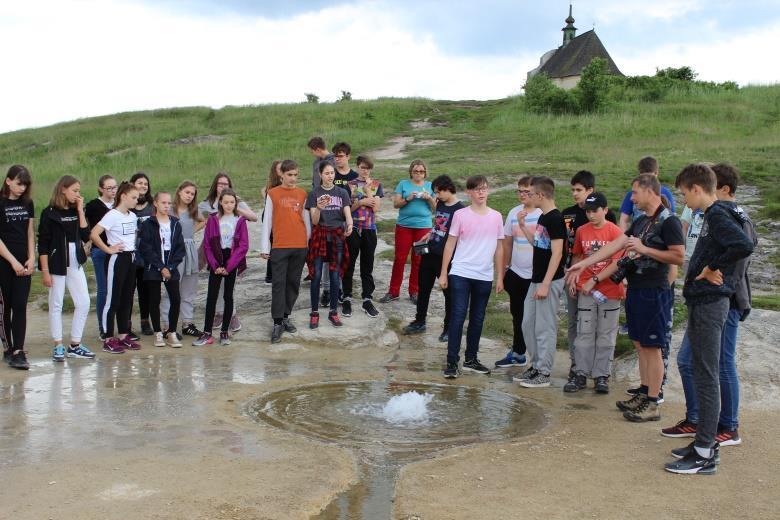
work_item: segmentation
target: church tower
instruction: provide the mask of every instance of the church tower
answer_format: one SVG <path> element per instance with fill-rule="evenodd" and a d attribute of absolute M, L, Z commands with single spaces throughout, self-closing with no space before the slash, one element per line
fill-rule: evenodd
<path fill-rule="evenodd" d="M 575 38 L 577 29 L 574 25 L 575 20 L 572 15 L 572 6 L 570 2 L 569 15 L 565 20 L 567 25 L 562 29 L 563 35 L 563 42 L 562 46 L 566 46 L 571 41 Z"/>

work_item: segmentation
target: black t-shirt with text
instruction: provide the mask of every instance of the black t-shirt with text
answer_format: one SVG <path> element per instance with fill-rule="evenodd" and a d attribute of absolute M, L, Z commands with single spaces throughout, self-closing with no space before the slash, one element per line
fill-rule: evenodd
<path fill-rule="evenodd" d="M 674 215 L 670 215 L 661 222 L 652 223 L 650 219 L 655 218 L 644 215 L 633 222 L 625 234 L 642 238 L 642 243 L 657 250 L 668 250 L 668 246 L 685 245 L 685 240 L 680 219 Z M 627 276 L 628 288 L 633 289 L 657 288 L 664 289 L 669 288 L 668 275 L 670 265 L 656 262 L 654 267 L 643 267 Z M 648 243 L 647 238 L 650 233 L 656 234 L 662 239 L 663 247 L 653 241 Z"/>
<path fill-rule="evenodd" d="M 335 173 L 334 183 L 335 185 L 343 188 L 349 191 L 348 182 L 358 178 L 358 173 L 351 169 L 347 174 L 340 174 L 337 169 Z"/>
<path fill-rule="evenodd" d="M 26 203 L 19 200 L 13 200 L 6 198 L 0 198 L 0 238 L 9 250 L 20 263 L 25 263 L 28 259 L 28 237 L 29 221 L 34 218 L 34 205 L 32 201 Z"/>
<path fill-rule="evenodd" d="M 552 257 L 552 241 L 559 239 L 565 242 L 566 238 L 566 228 L 562 214 L 557 208 L 555 208 L 539 217 L 534 234 L 533 249 L 532 282 L 537 283 L 543 282 L 550 262 Z M 562 257 L 556 270 L 552 280 L 558 280 L 564 276 L 564 262 L 565 258 Z M 564 248 L 566 244 L 562 244 Z"/>
<path fill-rule="evenodd" d="M 455 212 L 465 207 L 463 203 L 459 201 L 452 205 L 448 206 L 442 201 L 438 201 L 435 209 L 433 227 L 431 231 L 429 242 L 429 250 L 431 254 L 442 255 L 447 240 L 448 232 L 452 222 L 452 217 Z"/>

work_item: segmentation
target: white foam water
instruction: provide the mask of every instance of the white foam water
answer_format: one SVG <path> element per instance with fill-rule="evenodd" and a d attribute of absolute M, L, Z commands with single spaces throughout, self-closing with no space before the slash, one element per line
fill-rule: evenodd
<path fill-rule="evenodd" d="M 415 391 L 411 391 L 399 395 L 393 396 L 385 405 L 382 409 L 382 417 L 387 421 L 393 423 L 416 422 L 425 421 L 428 417 L 427 405 L 433 399 L 433 395 L 426 393 L 422 394 Z"/>

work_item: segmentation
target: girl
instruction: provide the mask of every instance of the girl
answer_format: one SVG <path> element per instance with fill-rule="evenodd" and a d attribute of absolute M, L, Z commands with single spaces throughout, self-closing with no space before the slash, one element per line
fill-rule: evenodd
<path fill-rule="evenodd" d="M 32 182 L 30 172 L 23 165 L 14 165 L 9 168 L 0 193 L 0 310 L 0 334 L 4 347 L 4 359 L 11 367 L 24 370 L 30 369 L 24 348 L 26 329 L 26 310 L 34 265 L 34 205 L 31 199 L 30 192 Z"/>
<path fill-rule="evenodd" d="M 210 215 L 218 214 L 218 199 L 224 189 L 233 189 L 232 179 L 224 172 L 219 172 L 215 177 L 210 188 L 207 198 L 198 204 L 198 211 L 206 220 Z M 251 222 L 256 222 L 258 219 L 257 215 L 252 211 L 246 203 L 238 198 L 235 210 L 236 214 Z M 238 332 L 241 328 L 241 323 L 236 313 L 230 319 L 230 325 L 229 330 L 232 332 Z M 223 317 L 223 312 L 217 312 L 215 316 L 214 326 L 220 327 Z M 203 258 L 200 265 L 205 267 L 205 258 Z M 218 303 L 222 299 L 218 297 Z"/>
<path fill-rule="evenodd" d="M 274 160 L 271 166 L 268 179 L 262 193 L 262 199 L 265 200 L 269 190 L 282 184 L 281 174 L 282 176 L 281 167 L 282 160 Z M 272 284 L 272 270 L 270 260 L 267 260 L 265 282 L 267 284 Z M 270 243 L 273 244 L 273 236 L 271 233 L 270 238 Z M 261 219 L 265 217 L 265 211 L 264 209 Z"/>
<path fill-rule="evenodd" d="M 131 177 L 130 181 L 134 186 L 139 194 L 137 205 L 130 210 L 137 216 L 137 225 L 139 230 L 142 223 L 154 214 L 154 207 L 150 181 L 147 175 L 142 172 L 138 172 Z M 146 295 L 144 283 L 144 269 L 143 260 L 140 255 L 135 255 L 135 262 L 136 267 L 135 274 L 135 280 L 141 320 L 141 332 L 145 335 L 152 335 L 153 333 L 149 318 L 150 314 L 149 307 L 149 303 Z M 134 342 L 140 339 L 136 334 L 132 332 L 132 326 L 129 326 L 131 330 L 129 334 Z M 131 322 L 132 320 L 132 307 L 131 309 Z"/>
<path fill-rule="evenodd" d="M 237 275 L 241 274 L 246 268 L 246 255 L 248 251 L 248 230 L 245 217 L 237 215 L 238 199 L 234 191 L 228 188 L 220 193 L 218 214 L 210 216 L 207 222 L 203 240 L 204 250 L 209 268 L 209 276 L 204 331 L 202 335 L 192 343 L 195 347 L 213 343 L 212 332 L 217 299 L 222 282 L 224 278 L 224 316 L 231 316 L 233 311 L 233 291 Z M 231 344 L 227 320 L 221 322 L 220 344 L 225 346 Z"/>
<path fill-rule="evenodd" d="M 113 209 L 108 212 L 92 230 L 90 237 L 94 245 L 104 251 L 109 257 L 107 269 L 107 299 L 101 319 L 106 338 L 103 344 L 103 351 L 121 355 L 126 349 L 139 350 L 141 346 L 129 337 L 130 327 L 130 316 L 135 285 L 135 265 L 134 261 L 136 244 L 137 224 L 137 217 L 131 210 L 136 207 L 139 194 L 134 185 L 128 182 L 122 182 L 118 189 Z M 119 336 L 114 338 L 114 324 L 115 318 Z M 107 243 L 100 237 L 104 231 L 107 238 Z"/>
<path fill-rule="evenodd" d="M 84 210 L 90 231 L 103 217 L 113 206 L 118 182 L 110 175 L 102 175 L 99 180 L 98 193 L 99 197 L 92 200 L 85 206 Z M 106 300 L 106 268 L 107 256 L 99 247 L 92 247 L 90 254 L 93 263 L 97 288 L 96 293 L 96 311 L 101 341 L 105 339 L 105 332 L 102 327 L 102 314 Z M 102 238 L 106 242 L 105 233 Z"/>
<path fill-rule="evenodd" d="M 156 214 L 145 221 L 140 227 L 139 251 L 144 263 L 144 283 L 150 310 L 150 315 L 155 335 L 154 346 L 163 347 L 167 344 L 172 347 L 182 347 L 176 332 L 178 323 L 180 301 L 179 283 L 180 275 L 178 267 L 185 257 L 185 249 L 182 229 L 178 219 L 169 215 L 172 203 L 170 194 L 166 192 L 158 192 L 154 198 Z M 160 323 L 160 310 L 161 284 L 165 284 L 166 291 L 170 302 L 168 316 L 168 326 L 164 339 Z"/>
<path fill-rule="evenodd" d="M 313 189 L 306 199 L 305 208 L 309 210 L 313 227 L 311 241 L 307 257 L 307 264 L 312 280 L 310 291 L 311 302 L 310 329 L 318 328 L 319 318 L 318 305 L 323 263 L 327 262 L 331 286 L 330 295 L 330 308 L 328 319 L 334 326 L 342 326 L 337 310 L 340 287 L 340 280 L 349 265 L 349 253 L 346 246 L 346 237 L 350 236 L 353 226 L 350 195 L 345 189 L 334 185 L 335 169 L 329 162 L 323 162 L 320 166 L 320 174 L 321 186 Z"/>
<path fill-rule="evenodd" d="M 73 176 L 65 175 L 59 179 L 53 191 L 49 206 L 42 211 L 39 227 L 39 263 L 43 276 L 43 285 L 49 289 L 48 299 L 50 328 L 54 344 L 52 359 L 56 362 L 63 362 L 65 357 L 93 359 L 95 356 L 81 341 L 90 306 L 90 300 L 86 277 L 82 266 L 87 259 L 82 243 L 89 240 L 89 229 L 84 212 L 83 199 L 80 194 L 80 181 Z M 62 342 L 62 310 L 66 285 L 75 307 L 71 328 L 71 339 L 67 354 Z"/>
<path fill-rule="evenodd" d="M 193 235 L 205 227 L 205 221 L 199 214 L 197 210 L 197 187 L 193 182 L 186 180 L 177 187 L 170 213 L 171 215 L 178 218 L 184 242 L 184 259 L 179 265 L 179 288 L 181 297 L 180 314 L 182 321 L 182 334 L 198 337 L 203 333 L 194 326 L 194 301 L 197 295 L 198 287 L 198 254 Z M 170 302 L 166 293 L 163 297 L 160 309 L 163 316 L 168 316 Z"/>

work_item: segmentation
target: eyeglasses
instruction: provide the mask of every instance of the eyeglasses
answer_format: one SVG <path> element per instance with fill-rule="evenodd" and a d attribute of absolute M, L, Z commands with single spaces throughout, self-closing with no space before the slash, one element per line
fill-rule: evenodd
<path fill-rule="evenodd" d="M 517 189 L 516 192 L 517 194 L 522 195 L 529 195 L 531 192 L 531 190 L 525 189 Z"/>
<path fill-rule="evenodd" d="M 108 191 L 114 191 L 118 189 L 119 188 L 115 185 L 113 186 L 108 186 L 101 188 Z"/>
<path fill-rule="evenodd" d="M 357 167 L 361 170 L 366 170 L 370 171 L 371 169 L 370 167 L 363 165 L 361 165 Z"/>
<path fill-rule="evenodd" d="M 488 192 L 489 188 L 486 186 L 479 186 L 481 187 L 474 188 L 469 191 L 471 191 L 479 193 L 484 193 Z"/>
<path fill-rule="evenodd" d="M 414 169 L 416 170 L 412 170 L 412 173 L 422 174 L 426 174 L 427 173 L 426 170 L 422 169 Z"/>

